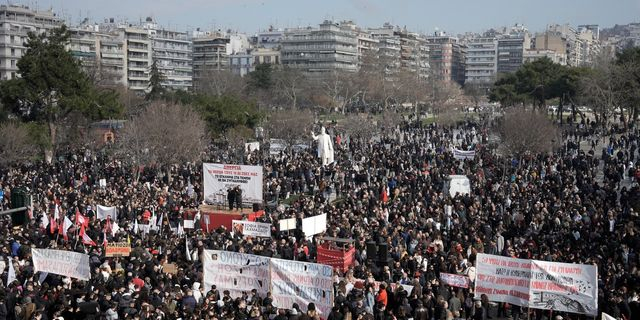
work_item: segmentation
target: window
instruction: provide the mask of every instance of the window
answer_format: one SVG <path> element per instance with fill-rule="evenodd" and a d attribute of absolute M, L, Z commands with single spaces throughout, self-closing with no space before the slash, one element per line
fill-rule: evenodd
<path fill-rule="evenodd" d="M 15 49 L 13 48 L 11 48 L 11 56 L 15 56 Z"/>
<path fill-rule="evenodd" d="M 11 67 L 15 67 L 16 65 L 16 60 L 11 60 Z"/>
<path fill-rule="evenodd" d="M 11 72 L 11 79 L 15 79 L 16 77 L 16 73 L 15 72 Z"/>
<path fill-rule="evenodd" d="M 14 43 L 15 41 L 15 36 L 11 35 L 10 38 L 10 43 Z"/>

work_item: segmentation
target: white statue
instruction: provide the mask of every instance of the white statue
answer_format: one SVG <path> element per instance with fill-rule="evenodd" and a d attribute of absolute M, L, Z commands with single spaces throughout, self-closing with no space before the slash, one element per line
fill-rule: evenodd
<path fill-rule="evenodd" d="M 313 139 L 317 141 L 317 146 L 318 158 L 320 158 L 322 162 L 322 165 L 327 165 L 331 164 L 334 160 L 334 153 L 332 141 L 330 136 L 326 132 L 325 128 L 322 126 L 320 134 L 316 136 L 313 132 L 311 134 Z"/>

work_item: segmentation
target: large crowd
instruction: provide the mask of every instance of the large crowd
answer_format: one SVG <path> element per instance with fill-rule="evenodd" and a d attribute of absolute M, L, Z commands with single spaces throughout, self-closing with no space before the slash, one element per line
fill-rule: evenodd
<path fill-rule="evenodd" d="M 565 130 L 564 145 L 552 154 L 530 154 L 515 158 L 505 157 L 492 145 L 488 129 L 469 121 L 451 127 L 405 123 L 373 137 L 346 136 L 339 129 L 329 128 L 334 139 L 335 163 L 322 167 L 312 149 L 276 154 L 255 151 L 245 162 L 264 166 L 264 189 L 267 213 L 257 220 L 274 224 L 273 238 L 247 238 L 221 227 L 208 234 L 199 228 L 182 230 L 184 212 L 199 208 L 203 191 L 201 165 L 194 163 L 161 167 L 132 168 L 110 157 L 108 152 L 81 150 L 69 152 L 50 164 L 42 162 L 27 163 L 2 170 L 0 183 L 4 192 L 3 207 L 9 209 L 12 190 L 23 188 L 33 195 L 34 207 L 27 225 L 12 226 L 9 216 L 0 217 L 1 257 L 15 269 L 15 280 L 7 284 L 8 266 L 0 278 L 0 319 L 343 319 L 470 319 L 483 320 L 497 317 L 587 319 L 585 315 L 522 308 L 504 303 L 494 303 L 468 289 L 448 287 L 439 281 L 440 272 L 473 276 L 476 254 L 481 253 L 541 260 L 598 265 L 598 303 L 600 310 L 618 318 L 638 319 L 640 290 L 638 205 L 640 172 L 637 168 L 639 129 L 601 131 L 592 123 L 573 124 Z M 330 314 L 319 315 L 314 305 L 274 307 L 271 295 L 261 296 L 254 291 L 237 298 L 214 286 L 206 292 L 203 287 L 203 266 L 197 255 L 206 249 L 218 249 L 292 260 L 316 261 L 318 237 L 309 239 L 300 231 L 276 232 L 279 219 L 301 218 L 327 213 L 328 224 L 325 236 L 355 240 L 355 263 L 347 272 L 336 271 L 334 307 Z M 90 255 L 91 279 L 87 282 L 51 274 L 35 273 L 31 258 L 31 248 L 48 248 L 80 252 Z M 83 230 L 97 245 L 86 245 L 79 237 L 81 227 L 74 223 L 65 237 L 45 223 L 57 210 L 74 221 L 78 213 L 90 220 Z M 446 188 L 449 174 L 466 175 L 471 181 L 471 194 L 450 196 Z M 102 242 L 130 242 L 132 250 L 129 257 L 105 257 Z M 367 255 L 367 243 L 387 244 L 390 261 L 382 264 Z M 111 221 L 96 219 L 96 205 L 117 206 L 117 217 Z M 206 162 L 225 162 L 230 151 L 212 148 L 206 158 Z M 450 149 L 477 150 L 474 159 L 456 160 Z M 136 228 L 153 217 L 162 217 L 159 227 L 147 232 Z M 168 263 L 177 266 L 174 273 L 163 269 Z M 413 286 L 410 293 L 399 283 Z M 364 286 L 354 279 L 364 279 Z"/>

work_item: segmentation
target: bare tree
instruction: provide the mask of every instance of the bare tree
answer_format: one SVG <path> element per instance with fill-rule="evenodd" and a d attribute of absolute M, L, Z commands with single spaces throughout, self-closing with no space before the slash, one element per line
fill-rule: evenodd
<path fill-rule="evenodd" d="M 275 83 L 277 92 L 289 103 L 291 109 L 296 110 L 298 106 L 298 101 L 302 93 L 306 83 L 305 75 L 299 70 L 291 68 L 282 68 L 274 72 Z"/>
<path fill-rule="evenodd" d="M 346 111 L 346 107 L 354 101 L 362 92 L 361 88 L 359 87 L 360 83 L 357 79 L 357 74 L 352 73 L 345 71 L 333 71 L 326 74 L 320 81 L 320 91 L 329 98 L 331 104 L 330 106 L 337 109 L 344 114 Z"/>
<path fill-rule="evenodd" d="M 196 112 L 189 106 L 156 102 L 152 102 L 145 110 L 127 122 L 118 139 L 120 157 L 134 165 L 171 165 L 194 161 L 201 158 L 206 145 L 206 124 Z"/>
<path fill-rule="evenodd" d="M 246 88 L 247 85 L 245 80 L 241 77 L 232 73 L 228 70 L 206 70 L 202 76 L 202 84 L 198 89 L 199 92 L 211 95 L 219 96 L 227 94 L 237 96 L 241 96 Z"/>
<path fill-rule="evenodd" d="M 518 156 L 522 156 L 527 153 L 537 154 L 551 152 L 560 143 L 561 139 L 560 131 L 544 113 L 539 113 L 535 111 L 527 112 L 512 110 L 506 113 L 502 119 L 497 129 L 502 139 L 502 145 L 508 153 Z"/>
<path fill-rule="evenodd" d="M 582 102 L 592 107 L 595 113 L 597 120 L 604 128 L 614 110 L 620 103 L 621 98 L 620 93 L 616 88 L 621 85 L 621 79 L 620 75 L 625 71 L 613 63 L 611 55 L 604 53 L 597 57 L 592 69 L 587 72 L 580 80 L 579 89 Z"/>
<path fill-rule="evenodd" d="M 308 139 L 309 130 L 312 129 L 314 121 L 314 116 L 309 110 L 287 110 L 273 112 L 267 115 L 267 120 L 264 127 L 269 138 L 281 139 L 289 144 L 293 144 L 299 139 Z"/>
<path fill-rule="evenodd" d="M 4 122 L 0 127 L 0 135 L 5 138 L 0 139 L 0 166 L 4 167 L 10 164 L 28 160 L 34 158 L 38 153 L 38 148 L 32 143 L 32 139 L 30 138 L 28 129 L 23 125 L 18 122 Z"/>
<path fill-rule="evenodd" d="M 338 129 L 346 133 L 348 136 L 356 138 L 363 138 L 368 139 L 372 137 L 379 132 L 378 124 L 375 118 L 371 114 L 365 113 L 352 113 L 347 115 L 347 117 L 339 121 L 337 125 Z"/>

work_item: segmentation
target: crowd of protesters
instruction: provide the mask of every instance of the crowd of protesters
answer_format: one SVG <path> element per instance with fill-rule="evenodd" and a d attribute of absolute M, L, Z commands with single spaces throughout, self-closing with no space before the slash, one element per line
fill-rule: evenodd
<path fill-rule="evenodd" d="M 383 131 L 375 137 L 346 137 L 337 129 L 328 130 L 335 139 L 335 163 L 321 167 L 312 149 L 275 155 L 255 151 L 246 163 L 264 165 L 266 212 L 258 221 L 273 223 L 272 239 L 247 238 L 221 227 L 208 234 L 199 228 L 179 229 L 186 211 L 197 209 L 203 198 L 201 164 L 174 165 L 169 168 L 131 168 L 99 151 L 72 151 L 50 164 L 42 162 L 18 165 L 2 170 L 3 206 L 8 209 L 12 191 L 22 188 L 33 196 L 34 206 L 26 226 L 12 226 L 8 215 L 0 219 L 1 257 L 15 268 L 15 280 L 7 284 L 8 266 L 0 278 L 0 319 L 420 319 L 489 319 L 493 317 L 587 319 L 582 315 L 527 309 L 503 303 L 494 303 L 468 289 L 455 288 L 439 283 L 440 272 L 473 276 L 476 253 L 484 253 L 530 259 L 598 265 L 598 303 L 600 310 L 619 318 L 638 319 L 640 286 L 638 208 L 640 172 L 637 167 L 639 132 L 633 129 L 600 136 L 586 129 L 592 124 L 580 124 L 566 134 L 564 146 L 552 154 L 528 155 L 515 159 L 504 157 L 491 146 L 487 129 L 467 121 L 454 127 L 426 126 L 406 123 Z M 270 295 L 260 296 L 254 291 L 237 298 L 215 287 L 204 291 L 202 265 L 197 255 L 207 248 L 304 261 L 315 261 L 318 239 L 307 239 L 301 231 L 277 232 L 278 219 L 301 218 L 327 213 L 327 236 L 354 240 L 356 263 L 346 272 L 336 272 L 334 308 L 330 314 L 319 315 L 312 304 L 276 308 Z M 87 281 L 35 273 L 30 255 L 31 248 L 50 248 L 90 254 L 91 279 Z M 471 194 L 451 197 L 446 189 L 448 175 L 466 175 L 471 181 Z M 103 242 L 130 242 L 132 250 L 129 257 L 105 257 Z M 367 257 L 367 241 L 389 246 L 389 260 L 382 263 L 375 257 Z M 118 214 L 112 221 L 96 219 L 96 205 L 116 206 Z M 85 226 L 76 223 L 62 236 L 59 227 L 64 215 L 75 222 L 78 216 L 88 218 Z M 456 160 L 450 150 L 454 147 L 477 151 L 474 159 Z M 212 149 L 205 161 L 224 162 L 229 151 Z M 142 231 L 136 226 L 158 220 L 158 228 Z M 96 245 L 84 243 L 81 232 L 92 238 Z M 169 263 L 178 267 L 174 273 L 162 269 Z M 190 257 L 186 251 L 182 232 L 186 232 Z M 409 293 L 398 283 L 414 286 Z M 354 280 L 364 279 L 364 286 Z"/>

